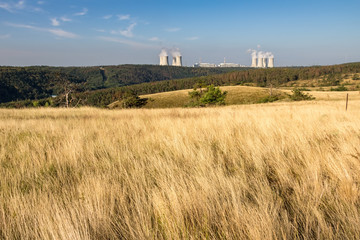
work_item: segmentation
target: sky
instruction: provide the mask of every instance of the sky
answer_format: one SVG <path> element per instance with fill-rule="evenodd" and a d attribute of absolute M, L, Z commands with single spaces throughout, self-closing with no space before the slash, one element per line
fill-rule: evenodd
<path fill-rule="evenodd" d="M 253 1 L 231 0 L 183 0 L 179 1 L 167 0 L 101 0 L 0 0 L 0 66 L 27 66 L 38 65 L 61 66 L 89 66 L 131 64 L 159 64 L 159 54 L 162 49 L 170 51 L 177 49 L 182 53 L 184 65 L 191 66 L 197 62 L 220 63 L 224 61 L 247 65 L 251 65 L 251 55 L 249 49 L 272 53 L 275 57 L 275 66 L 295 66 L 326 65 L 360 61 L 360 0 L 303 0 L 299 1 L 261 0 Z"/>

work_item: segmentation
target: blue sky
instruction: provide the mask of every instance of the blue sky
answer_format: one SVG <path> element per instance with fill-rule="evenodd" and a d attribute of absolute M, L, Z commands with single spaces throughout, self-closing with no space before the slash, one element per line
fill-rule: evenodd
<path fill-rule="evenodd" d="M 226 61 L 247 65 L 251 63 L 249 49 L 273 52 L 277 66 L 322 65 L 360 61 L 360 0 L 283 1 L 277 0 L 267 1 L 263 0 L 253 1 L 216 0 L 200 1 L 183 0 L 179 1 L 136 0 L 130 1 L 116 0 L 105 0 L 101 1 L 89 0 L 0 0 L 0 65 L 27 66 L 32 65 L 74 66 L 133 64 L 158 64 L 158 55 L 162 48 L 181 50 L 185 64 L 189 66 L 200 60 L 204 62 L 221 63 L 226 56 Z"/>

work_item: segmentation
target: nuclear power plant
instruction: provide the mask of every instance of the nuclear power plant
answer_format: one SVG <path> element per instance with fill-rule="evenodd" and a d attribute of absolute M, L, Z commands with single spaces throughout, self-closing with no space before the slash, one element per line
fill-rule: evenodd
<path fill-rule="evenodd" d="M 175 56 L 177 57 L 173 57 L 172 66 L 182 66 L 182 56 Z"/>
<path fill-rule="evenodd" d="M 258 52 L 255 50 L 250 50 L 252 53 L 252 62 L 251 67 L 256 68 L 273 68 L 274 66 L 274 55 L 270 52 L 264 52 L 260 51 Z"/>
<path fill-rule="evenodd" d="M 174 50 L 170 50 L 170 52 L 172 56 L 172 66 L 183 66 L 182 61 L 182 57 L 180 51 L 177 49 L 172 49 Z M 169 59 L 168 52 L 166 49 L 162 49 L 161 53 L 159 54 L 160 60 L 160 66 L 169 66 Z"/>
<path fill-rule="evenodd" d="M 249 49 L 248 52 L 251 52 L 252 58 L 251 67 L 256 68 L 274 68 L 274 57 L 273 53 L 254 50 Z M 176 66 L 183 67 L 182 56 L 179 49 L 167 49 L 163 48 L 159 54 L 160 62 L 160 66 L 170 66 L 169 59 L 169 52 L 172 57 L 172 61 L 171 66 Z M 227 63 L 224 57 L 224 62 L 219 64 L 209 63 L 204 63 L 200 62 L 193 65 L 193 67 L 230 67 L 234 68 L 243 67 L 247 66 L 235 63 Z"/>

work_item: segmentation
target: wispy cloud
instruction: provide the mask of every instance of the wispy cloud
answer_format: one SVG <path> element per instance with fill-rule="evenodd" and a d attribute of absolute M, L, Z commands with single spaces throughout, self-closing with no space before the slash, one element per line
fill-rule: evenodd
<path fill-rule="evenodd" d="M 129 20 L 130 19 L 130 15 L 117 15 L 118 19 L 122 21 L 125 20 Z"/>
<path fill-rule="evenodd" d="M 22 24 L 6 23 L 6 25 L 17 28 L 21 28 L 30 29 L 36 31 L 38 31 L 47 32 L 59 37 L 68 38 L 78 38 L 79 36 L 73 33 L 65 31 L 61 29 L 42 28 L 33 26 L 31 25 Z"/>
<path fill-rule="evenodd" d="M 197 40 L 200 38 L 196 36 L 192 36 L 194 37 L 190 37 L 186 38 L 186 40 L 193 41 Z"/>
<path fill-rule="evenodd" d="M 0 35 L 0 39 L 7 39 L 11 37 L 11 35 L 9 34 L 5 34 L 7 35 Z"/>
<path fill-rule="evenodd" d="M 181 30 L 181 28 L 168 28 L 166 29 L 165 30 L 165 31 L 170 32 L 177 32 Z"/>
<path fill-rule="evenodd" d="M 83 16 L 87 14 L 88 13 L 88 9 L 86 8 L 84 8 L 81 12 L 75 13 L 74 16 Z"/>
<path fill-rule="evenodd" d="M 70 22 L 73 20 L 68 18 L 64 16 L 60 18 L 61 21 L 66 22 Z"/>
<path fill-rule="evenodd" d="M 42 5 L 46 2 L 44 1 L 37 1 L 38 6 L 39 5 Z"/>
<path fill-rule="evenodd" d="M 15 8 L 20 9 L 24 9 L 25 7 L 25 2 L 26 1 L 23 0 L 19 1 L 19 2 L 15 4 Z"/>
<path fill-rule="evenodd" d="M 79 36 L 73 33 L 69 32 L 68 32 L 61 29 L 43 29 L 57 36 L 65 38 L 76 38 Z"/>
<path fill-rule="evenodd" d="M 152 41 L 157 42 L 155 41 L 159 41 L 161 40 L 157 37 L 153 37 L 148 40 L 150 41 Z"/>
<path fill-rule="evenodd" d="M 106 15 L 102 17 L 103 19 L 107 20 L 111 18 L 112 18 L 113 15 Z"/>
<path fill-rule="evenodd" d="M 134 27 L 138 24 L 136 23 L 132 23 L 127 29 L 118 31 L 111 31 L 112 34 L 121 34 L 123 36 L 130 38 L 134 36 L 133 31 Z"/>
<path fill-rule="evenodd" d="M 10 12 L 12 12 L 12 7 L 7 3 L 0 3 L 0 8 Z"/>
<path fill-rule="evenodd" d="M 13 3 L 0 2 L 0 8 L 12 13 L 16 10 L 21 10 L 25 8 L 25 2 L 26 1 L 22 0 L 20 1 L 19 1 L 15 3 L 11 2 Z"/>
<path fill-rule="evenodd" d="M 26 2 L 25 0 L 19 0 L 21 1 L 13 2 L 15 1 L 0 2 L 0 9 L 3 9 L 11 13 L 15 13 L 22 10 L 34 12 L 43 12 L 43 9 L 39 8 L 40 7 L 29 6 Z"/>
<path fill-rule="evenodd" d="M 104 41 L 113 42 L 122 44 L 130 46 L 135 48 L 146 49 L 156 49 L 159 47 L 157 46 L 156 46 L 148 44 L 138 42 L 125 39 L 109 37 L 97 37 L 100 39 Z"/>
<path fill-rule="evenodd" d="M 54 26 L 59 26 L 60 24 L 60 22 L 56 19 L 58 18 L 52 18 L 50 19 L 51 21 L 51 25 Z"/>

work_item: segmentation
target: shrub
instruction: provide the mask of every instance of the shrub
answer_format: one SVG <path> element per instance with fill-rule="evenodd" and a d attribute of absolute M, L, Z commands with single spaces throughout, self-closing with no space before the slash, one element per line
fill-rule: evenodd
<path fill-rule="evenodd" d="M 189 92 L 189 95 L 191 100 L 189 104 L 186 106 L 190 107 L 194 107 L 199 106 L 203 107 L 209 105 L 225 105 L 225 100 L 227 93 L 226 91 L 222 92 L 219 87 L 214 87 L 214 85 L 205 86 L 207 87 L 204 91 L 201 87 L 198 91 L 196 87 L 195 87 L 193 91 Z"/>
<path fill-rule="evenodd" d="M 338 86 L 337 88 L 331 88 L 330 91 L 348 91 L 348 90 L 344 85 L 340 85 L 342 86 Z"/>
<path fill-rule="evenodd" d="M 280 100 L 280 96 L 278 95 L 274 95 L 270 96 L 271 95 L 267 96 L 259 100 L 258 103 L 265 103 L 272 102 Z"/>
<path fill-rule="evenodd" d="M 310 100 L 314 100 L 315 98 L 311 95 L 307 93 L 303 93 L 300 89 L 296 88 L 295 87 L 292 91 L 292 95 L 290 95 L 290 99 L 294 101 Z"/>
<path fill-rule="evenodd" d="M 127 93 L 129 94 L 125 94 L 124 99 L 122 101 L 122 107 L 125 108 L 140 108 L 144 106 L 147 102 L 148 99 L 146 98 L 141 98 L 137 95 L 132 93 Z"/>

